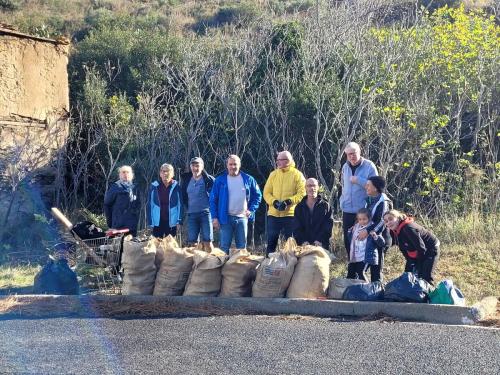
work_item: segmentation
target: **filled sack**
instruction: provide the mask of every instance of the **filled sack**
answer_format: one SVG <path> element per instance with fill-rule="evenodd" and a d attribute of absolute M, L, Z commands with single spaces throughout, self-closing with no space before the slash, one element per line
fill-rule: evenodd
<path fill-rule="evenodd" d="M 383 286 L 381 282 L 377 281 L 377 282 L 359 284 L 348 286 L 345 290 L 342 299 L 354 301 L 381 301 L 384 297 L 384 290 Z"/>
<path fill-rule="evenodd" d="M 269 254 L 269 257 L 264 260 L 257 268 L 257 276 L 252 288 L 252 293 L 253 297 L 281 298 L 284 297 L 292 278 L 297 261 L 292 244 L 287 241 L 283 249 L 277 251 Z"/>
<path fill-rule="evenodd" d="M 156 262 L 158 259 L 158 253 L 161 253 L 161 261 L 156 277 L 153 295 L 170 296 L 179 296 L 183 294 L 187 282 L 193 266 L 194 248 L 180 248 L 174 238 L 169 236 L 164 239 L 157 241 L 157 253 Z"/>
<path fill-rule="evenodd" d="M 431 284 L 424 280 L 417 277 L 416 274 L 409 272 L 404 272 L 402 275 L 388 283 L 385 288 L 384 298 L 388 301 L 407 302 L 411 302 L 418 303 L 427 302 L 429 293 L 433 288 Z"/>
<path fill-rule="evenodd" d="M 226 253 L 219 249 L 213 248 L 210 253 L 200 250 L 194 250 L 193 263 L 193 267 L 186 285 L 183 295 L 189 296 L 218 296 L 221 286 L 222 277 L 221 270 L 228 257 Z"/>
<path fill-rule="evenodd" d="M 224 265 L 222 269 L 222 284 L 219 296 L 222 297 L 247 297 L 251 296 L 253 283 L 256 277 L 257 270 L 257 266 L 264 260 L 263 256 L 252 255 L 245 249 L 231 250 L 229 260 Z"/>
<path fill-rule="evenodd" d="M 33 290 L 34 294 L 44 294 L 67 295 L 75 295 L 79 294 L 79 287 L 76 273 L 69 267 L 67 259 L 55 259 L 51 257 L 41 270 L 37 273 L 34 279 L 34 286 Z"/>
<path fill-rule="evenodd" d="M 132 236 L 128 236 L 124 239 L 123 246 L 122 264 L 124 271 L 122 295 L 152 295 L 155 285 L 156 273 L 155 259 L 156 255 L 156 240 L 153 238 L 145 240 L 133 239 Z"/>
<path fill-rule="evenodd" d="M 455 287 L 452 280 L 447 279 L 440 282 L 434 290 L 429 293 L 429 299 L 431 304 L 445 304 L 452 305 L 465 306 L 465 298 L 461 290 Z"/>
<path fill-rule="evenodd" d="M 331 260 L 330 255 L 321 247 L 308 245 L 306 246 L 296 247 L 295 253 L 298 260 L 289 286 L 287 292 L 287 298 L 309 298 L 326 297 L 326 292 L 328 288 L 329 280 L 329 271 Z M 295 242 L 293 238 L 288 240 Z"/>
<path fill-rule="evenodd" d="M 330 280 L 327 297 L 330 299 L 342 299 L 346 288 L 352 285 L 366 284 L 368 281 L 357 279 L 337 278 L 333 278 Z"/>

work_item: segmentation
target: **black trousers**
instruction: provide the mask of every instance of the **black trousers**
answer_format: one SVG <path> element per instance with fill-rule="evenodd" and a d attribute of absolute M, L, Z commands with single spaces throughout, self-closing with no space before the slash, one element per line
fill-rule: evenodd
<path fill-rule="evenodd" d="M 417 273 L 418 277 L 419 277 L 427 281 L 434 286 L 433 274 L 435 270 L 439 256 L 439 251 L 436 251 L 436 254 L 431 256 L 426 256 L 422 259 L 416 260 L 407 260 L 405 267 L 405 272 L 412 272 Z"/>
<path fill-rule="evenodd" d="M 270 253 L 275 251 L 279 238 L 280 234 L 283 233 L 285 241 L 292 236 L 293 231 L 294 217 L 281 217 L 267 216 L 267 240 L 266 257 Z"/>
<path fill-rule="evenodd" d="M 170 235 L 175 238 L 177 232 L 177 228 L 176 226 L 172 227 L 171 228 L 168 221 L 160 220 L 159 226 L 157 226 L 153 227 L 153 231 L 152 233 L 154 237 L 158 238 L 162 238 L 166 237 Z"/>
<path fill-rule="evenodd" d="M 366 280 L 366 277 L 364 271 L 365 267 L 365 263 L 363 262 L 356 262 L 352 263 L 348 263 L 347 274 L 346 278 L 351 279 L 355 279 Z"/>
<path fill-rule="evenodd" d="M 349 259 L 350 246 L 348 232 L 349 229 L 354 226 L 356 219 L 356 213 L 351 213 L 343 212 L 342 215 L 343 231 L 345 250 L 346 248 L 347 258 Z"/>

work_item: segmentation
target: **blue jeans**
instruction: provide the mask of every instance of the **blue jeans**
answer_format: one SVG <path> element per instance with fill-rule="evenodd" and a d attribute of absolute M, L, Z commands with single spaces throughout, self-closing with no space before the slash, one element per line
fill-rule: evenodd
<path fill-rule="evenodd" d="M 228 224 L 220 224 L 220 248 L 228 254 L 232 241 L 234 233 L 235 245 L 237 249 L 242 249 L 246 248 L 248 228 L 248 217 L 242 217 L 234 216 L 228 215 Z"/>
<path fill-rule="evenodd" d="M 189 213 L 187 214 L 188 234 L 188 243 L 197 243 L 200 232 L 201 234 L 201 242 L 209 242 L 213 241 L 213 233 L 212 220 L 211 215 L 209 211 L 201 211 L 203 212 Z"/>
<path fill-rule="evenodd" d="M 275 251 L 279 238 L 281 232 L 283 235 L 285 240 L 292 236 L 294 220 L 294 217 L 275 217 L 268 215 L 267 218 L 267 242 L 266 257 L 270 253 Z"/>

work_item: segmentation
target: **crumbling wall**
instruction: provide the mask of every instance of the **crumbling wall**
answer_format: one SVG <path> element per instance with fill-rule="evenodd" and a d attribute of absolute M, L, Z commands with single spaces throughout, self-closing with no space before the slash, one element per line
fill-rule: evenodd
<path fill-rule="evenodd" d="M 33 38 L 20 34 L 0 31 L 0 148 L 16 146 L 28 136 L 34 140 L 31 144 L 41 146 L 48 151 L 57 150 L 64 142 L 67 137 L 68 129 L 67 115 L 69 108 L 69 93 L 67 67 L 68 61 L 68 45 L 39 38 Z M 47 152 L 47 159 L 39 162 L 48 161 L 51 152 Z"/>
<path fill-rule="evenodd" d="M 45 213 L 44 205 L 53 203 L 56 181 L 59 172 L 54 166 L 54 155 L 65 146 L 68 134 L 69 93 L 67 68 L 69 47 L 68 43 L 28 36 L 14 31 L 0 29 L 0 257 L 5 249 L 17 250 L 21 248 L 32 249 L 44 246 L 42 239 L 47 237 L 44 233 L 48 227 L 40 215 Z"/>

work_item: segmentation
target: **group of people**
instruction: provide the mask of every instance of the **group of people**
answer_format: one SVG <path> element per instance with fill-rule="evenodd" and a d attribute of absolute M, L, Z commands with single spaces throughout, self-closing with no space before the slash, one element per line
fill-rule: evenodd
<path fill-rule="evenodd" d="M 203 158 L 193 157 L 190 162 L 190 171 L 181 175 L 179 181 L 175 180 L 174 167 L 170 164 L 164 164 L 160 167 L 159 178 L 151 183 L 146 207 L 148 223 L 154 236 L 160 238 L 170 235 L 175 236 L 186 219 L 188 245 L 194 245 L 200 241 L 206 250 L 213 248 L 213 230 L 219 230 L 220 248 L 228 253 L 234 238 L 235 248 L 247 248 L 248 229 L 263 198 L 267 206 L 267 239 L 266 256 L 275 251 L 280 235 L 287 239 L 293 236 L 299 245 L 309 244 L 329 249 L 333 226 L 333 214 L 330 205 L 319 193 L 319 182 L 314 178 L 306 178 L 296 167 L 291 152 L 283 151 L 277 154 L 276 169 L 271 172 L 266 182 L 262 193 L 255 178 L 241 170 L 241 159 L 236 155 L 229 155 L 226 161 L 226 170 L 215 178 L 205 171 Z M 361 149 L 357 143 L 351 142 L 345 147 L 346 161 L 342 168 L 342 191 L 340 199 L 344 239 L 348 262 L 347 278 L 367 280 L 368 271 L 372 282 L 381 280 L 385 253 L 392 244 L 398 245 L 406 260 L 405 271 L 414 272 L 429 282 L 433 282 L 432 276 L 439 254 L 439 241 L 433 233 L 414 222 L 412 218 L 394 209 L 391 201 L 385 193 L 386 181 L 379 175 L 373 162 L 361 156 Z M 105 194 L 104 210 L 108 226 L 115 229 L 128 228 L 132 235 L 136 235 L 141 205 L 131 166 L 121 166 L 119 170 L 119 180 L 112 184 Z"/>

